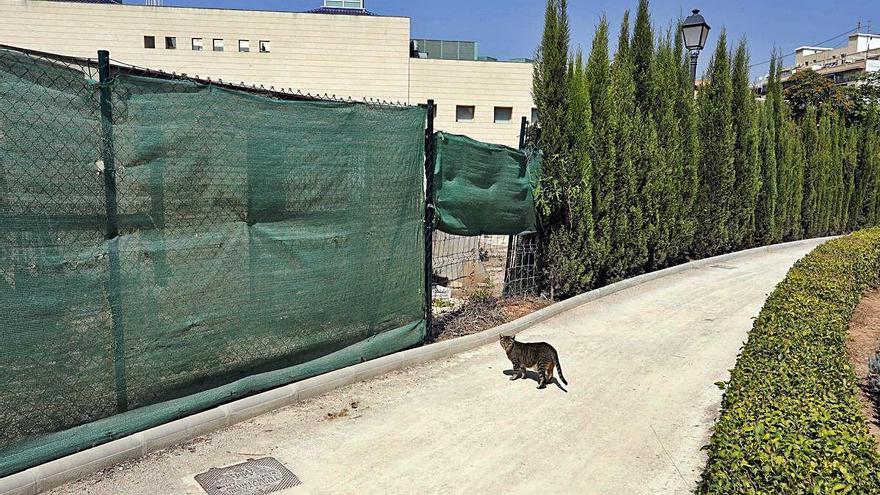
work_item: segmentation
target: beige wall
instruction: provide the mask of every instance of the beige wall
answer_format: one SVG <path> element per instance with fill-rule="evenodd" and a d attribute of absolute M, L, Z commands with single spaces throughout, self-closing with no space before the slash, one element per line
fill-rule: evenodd
<path fill-rule="evenodd" d="M 433 97 L 437 106 L 435 125 L 436 129 L 469 136 L 478 140 L 517 147 L 519 139 L 521 116 L 530 118 L 533 105 L 531 89 L 533 65 L 525 63 L 440 60 L 430 59 L 410 59 L 410 97 L 412 101 L 423 101 Z M 470 122 L 456 122 L 456 109 L 458 105 L 475 106 L 474 120 Z M 506 123 L 494 123 L 494 108 L 496 107 L 513 107 L 512 119 Z"/>
<path fill-rule="evenodd" d="M 95 58 L 97 49 L 109 49 L 112 59 L 139 66 L 236 82 L 252 83 L 344 97 L 368 98 L 417 104 L 433 98 L 438 106 L 435 128 L 469 136 L 475 139 L 513 146 L 518 145 L 521 116 L 531 117 L 532 101 L 531 95 L 532 65 L 523 63 L 413 59 L 409 57 L 410 19 L 401 17 L 329 15 L 279 12 L 88 4 L 31 0 L 0 0 L 0 43 L 54 53 Z M 475 105 L 474 122 L 456 122 L 456 105 Z M 513 107 L 511 122 L 494 123 L 494 107 Z M 224 38 L 225 52 L 212 52 L 212 39 Z M 270 40 L 272 53 L 258 53 L 259 40 Z M 177 37 L 177 50 L 165 50 L 165 36 Z M 238 40 L 250 39 L 250 53 L 238 53 Z M 144 35 L 155 36 L 156 49 L 144 49 Z M 203 51 L 191 50 L 192 37 L 203 38 Z"/>
<path fill-rule="evenodd" d="M 225 81 L 254 83 L 299 89 L 305 92 L 406 101 L 410 19 L 398 17 L 338 16 L 310 14 L 232 10 L 86 4 L 27 0 L 0 0 L 0 43 L 73 56 L 94 57 L 98 48 L 110 50 L 113 59 L 144 67 L 221 78 Z M 251 53 L 238 53 L 238 39 L 250 39 Z M 212 52 L 213 38 L 225 39 L 225 52 Z M 271 53 L 258 53 L 258 40 L 271 40 Z M 165 50 L 165 36 L 177 36 L 177 50 Z M 144 35 L 156 36 L 156 49 L 144 49 Z M 204 51 L 191 50 L 192 37 L 203 37 Z"/>

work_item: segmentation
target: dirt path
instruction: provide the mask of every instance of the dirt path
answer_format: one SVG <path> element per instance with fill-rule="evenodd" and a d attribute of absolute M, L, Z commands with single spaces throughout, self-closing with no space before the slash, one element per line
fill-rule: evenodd
<path fill-rule="evenodd" d="M 866 384 L 869 371 L 868 361 L 880 348 L 880 290 L 874 290 L 867 293 L 857 306 L 850 325 L 850 339 L 848 343 L 848 353 L 855 370 L 861 392 L 860 397 L 871 433 L 880 441 L 880 414 L 866 390 Z"/>
<path fill-rule="evenodd" d="M 663 277 L 584 304 L 519 334 L 522 341 L 550 341 L 559 350 L 562 367 L 569 384 L 567 394 L 554 386 L 539 391 L 532 380 L 509 381 L 503 372 L 511 367 L 499 345 L 491 344 L 452 357 L 352 385 L 223 430 L 185 446 L 154 454 L 139 462 L 117 467 L 49 492 L 55 495 L 204 495 L 193 479 L 194 474 L 260 457 L 273 455 L 304 482 L 280 494 L 536 494 L 690 494 L 705 464 L 704 447 L 715 422 L 722 394 L 714 382 L 728 379 L 739 350 L 768 293 L 785 275 L 791 265 L 818 244 L 814 242 L 744 257 Z"/>

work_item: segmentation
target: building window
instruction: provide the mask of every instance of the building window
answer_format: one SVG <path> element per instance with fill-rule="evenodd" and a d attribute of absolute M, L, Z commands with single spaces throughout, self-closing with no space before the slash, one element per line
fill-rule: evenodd
<path fill-rule="evenodd" d="M 456 108 L 456 122 L 471 122 L 474 120 L 475 112 L 475 106 L 467 106 L 457 105 Z"/>
<path fill-rule="evenodd" d="M 512 119 L 512 115 L 513 111 L 512 107 L 494 107 L 494 123 L 509 123 Z"/>
<path fill-rule="evenodd" d="M 165 37 L 165 47 L 166 49 L 170 49 L 172 50 L 177 48 L 177 44 L 176 37 Z"/>
<path fill-rule="evenodd" d="M 532 108 L 531 113 L 531 124 L 534 124 L 538 122 L 539 118 L 539 113 L 537 108 Z"/>
<path fill-rule="evenodd" d="M 262 53 L 269 53 L 271 50 L 270 41 L 266 40 L 263 40 L 259 41 L 259 52 Z"/>
<path fill-rule="evenodd" d="M 223 52 L 224 50 L 224 40 L 222 39 L 213 39 L 213 51 L 218 52 Z"/>
<path fill-rule="evenodd" d="M 203 49 L 203 42 L 202 38 L 192 38 L 192 50 L 195 51 L 202 51 Z"/>
<path fill-rule="evenodd" d="M 239 40 L 239 52 L 248 52 L 250 51 L 250 47 L 249 40 Z"/>
<path fill-rule="evenodd" d="M 144 48 L 150 49 L 154 49 L 155 47 L 155 37 L 153 36 L 144 36 Z"/>
<path fill-rule="evenodd" d="M 329 8 L 341 8 L 360 9 L 364 8 L 364 0 L 324 0 L 324 7 Z"/>

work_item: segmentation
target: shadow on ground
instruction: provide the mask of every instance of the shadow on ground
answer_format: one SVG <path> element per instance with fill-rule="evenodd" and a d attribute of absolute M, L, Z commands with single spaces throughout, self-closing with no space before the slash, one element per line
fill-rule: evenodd
<path fill-rule="evenodd" d="M 536 383 L 540 384 L 540 377 L 538 373 L 530 370 L 526 370 L 526 378 L 531 380 Z M 561 390 L 566 393 L 568 393 L 567 389 L 564 388 L 556 376 L 554 376 L 552 382 L 554 384 Z M 514 376 L 514 369 L 503 370 L 504 375 L 509 376 Z"/>

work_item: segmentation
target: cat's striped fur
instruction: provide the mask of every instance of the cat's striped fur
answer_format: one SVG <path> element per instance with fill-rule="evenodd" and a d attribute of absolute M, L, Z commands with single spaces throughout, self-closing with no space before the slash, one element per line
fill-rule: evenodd
<path fill-rule="evenodd" d="M 514 380 L 526 377 L 526 368 L 534 368 L 540 376 L 539 389 L 545 388 L 547 384 L 553 382 L 553 371 L 555 367 L 563 384 L 569 385 L 563 375 L 557 352 L 550 344 L 542 342 L 536 343 L 529 343 L 517 342 L 514 337 L 501 335 L 500 343 L 513 365 L 514 375 L 509 379 Z"/>

